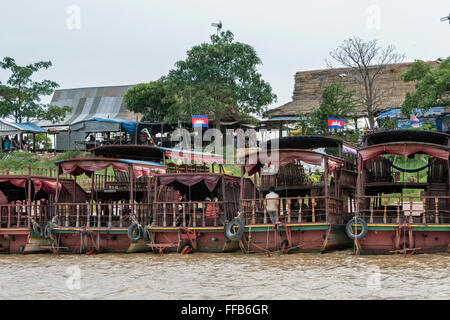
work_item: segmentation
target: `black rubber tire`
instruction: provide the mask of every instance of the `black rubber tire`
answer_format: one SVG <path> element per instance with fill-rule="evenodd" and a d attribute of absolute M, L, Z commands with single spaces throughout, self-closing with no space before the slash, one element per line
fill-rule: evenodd
<path fill-rule="evenodd" d="M 53 233 L 53 224 L 50 222 L 48 222 L 43 231 L 43 235 L 45 239 L 49 239 L 51 234 Z"/>
<path fill-rule="evenodd" d="M 240 239 L 243 234 L 245 230 L 245 226 L 243 220 L 240 218 L 236 218 L 232 220 L 226 225 L 225 226 L 224 231 L 226 239 L 231 240 L 235 240 Z M 232 230 L 234 225 L 238 225 L 238 229 L 237 231 L 233 233 Z"/>
<path fill-rule="evenodd" d="M 142 237 L 145 242 L 149 242 L 150 240 L 148 234 L 148 226 L 145 226 L 144 228 L 143 226 Z"/>
<path fill-rule="evenodd" d="M 128 235 L 129 239 L 133 242 L 137 241 L 142 238 L 143 234 L 143 229 L 141 225 L 134 223 L 132 223 L 128 228 Z M 136 233 L 136 229 L 137 227 L 137 231 Z"/>
<path fill-rule="evenodd" d="M 350 219 L 346 225 L 346 233 L 349 238 L 353 240 L 357 239 L 361 239 L 364 238 L 368 231 L 368 227 L 366 222 L 361 218 L 360 217 L 356 217 L 356 219 L 354 218 Z M 351 230 L 356 221 L 356 224 L 361 224 L 362 228 L 362 232 L 357 235 L 354 234 Z"/>
<path fill-rule="evenodd" d="M 38 223 L 33 223 L 31 227 L 32 231 L 37 235 L 41 236 L 42 238 L 43 234 L 43 231 L 41 227 Z"/>

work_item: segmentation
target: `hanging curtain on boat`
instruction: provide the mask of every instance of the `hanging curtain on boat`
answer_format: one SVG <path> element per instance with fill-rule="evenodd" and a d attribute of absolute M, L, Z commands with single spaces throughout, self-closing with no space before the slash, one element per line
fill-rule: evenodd
<path fill-rule="evenodd" d="M 385 152 L 390 154 L 406 156 L 420 152 L 422 152 L 434 157 L 439 158 L 444 160 L 448 160 L 449 156 L 449 151 L 444 149 L 447 147 L 439 147 L 427 145 L 409 144 L 391 144 L 389 145 L 376 145 L 368 147 L 364 149 L 359 150 L 359 154 L 361 155 L 364 162 L 369 159 L 373 158 L 378 155 Z"/>
<path fill-rule="evenodd" d="M 187 186 L 192 186 L 204 180 L 204 182 L 208 189 L 212 192 L 215 188 L 218 182 L 222 175 L 200 175 L 196 174 L 194 175 L 178 175 L 160 176 L 159 181 L 161 185 L 167 185 L 175 181 Z"/>

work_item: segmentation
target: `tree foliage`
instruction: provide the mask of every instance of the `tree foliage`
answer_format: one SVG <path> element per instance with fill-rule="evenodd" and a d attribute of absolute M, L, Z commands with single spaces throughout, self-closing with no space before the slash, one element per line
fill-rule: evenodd
<path fill-rule="evenodd" d="M 125 96 L 126 105 L 129 110 L 134 112 L 143 114 L 142 121 L 153 121 L 157 122 L 162 121 L 168 122 L 178 118 L 178 100 L 176 96 L 168 91 L 166 80 L 164 77 L 158 80 L 147 83 L 139 84 L 128 90 Z"/>
<path fill-rule="evenodd" d="M 347 91 L 345 85 L 337 82 L 332 82 L 323 92 L 320 107 L 310 115 L 310 121 L 309 121 L 312 132 L 319 135 L 328 135 L 329 131 L 328 126 L 328 117 L 343 119 L 348 119 L 354 114 L 356 107 L 354 100 L 355 90 Z"/>
<path fill-rule="evenodd" d="M 379 110 L 379 106 L 384 98 L 391 93 L 377 85 L 379 77 L 386 69 L 389 64 L 399 63 L 404 59 L 405 55 L 397 53 L 395 48 L 392 44 L 384 48 L 377 46 L 377 40 L 365 42 L 359 38 L 355 37 L 346 40 L 336 49 L 330 52 L 330 56 L 337 62 L 345 67 L 349 68 L 353 71 L 348 76 L 352 77 L 359 85 L 360 89 L 356 92 L 360 104 L 364 106 L 367 112 L 370 127 L 373 128 L 375 124 L 375 115 Z M 330 62 L 328 67 L 332 68 Z"/>
<path fill-rule="evenodd" d="M 407 116 L 415 109 L 419 109 L 426 111 L 432 107 L 438 105 L 450 105 L 450 56 L 444 60 L 433 70 L 431 69 L 431 65 L 423 61 L 419 60 L 415 61 L 408 70 L 401 75 L 402 80 L 406 82 L 417 81 L 414 92 L 407 93 L 401 108 L 403 114 Z"/>
<path fill-rule="evenodd" d="M 175 64 L 176 68 L 170 71 L 168 76 L 173 89 L 180 98 L 180 107 L 187 116 L 194 114 L 206 114 L 215 119 L 220 127 L 220 120 L 231 114 L 262 114 L 266 109 L 265 107 L 276 100 L 276 96 L 272 91 L 271 85 L 263 80 L 261 74 L 257 72 L 257 67 L 261 62 L 254 48 L 247 44 L 234 41 L 234 36 L 232 32 L 226 31 L 211 36 L 211 42 L 194 46 L 188 52 L 185 60 L 179 61 Z"/>
<path fill-rule="evenodd" d="M 50 61 L 42 61 L 24 66 L 20 66 L 16 64 L 14 59 L 6 56 L 0 63 L 0 67 L 5 70 L 9 70 L 11 74 L 5 85 L 0 82 L 0 117 L 7 118 L 19 123 L 24 122 L 29 122 L 37 120 L 48 120 L 54 122 L 60 121 L 64 119 L 66 112 L 70 112 L 71 108 L 66 106 L 62 108 L 55 106 L 46 105 L 41 103 L 41 96 L 50 95 L 59 86 L 56 82 L 48 80 L 44 80 L 40 82 L 33 81 L 31 77 L 34 73 L 42 69 L 47 69 L 53 65 Z"/>

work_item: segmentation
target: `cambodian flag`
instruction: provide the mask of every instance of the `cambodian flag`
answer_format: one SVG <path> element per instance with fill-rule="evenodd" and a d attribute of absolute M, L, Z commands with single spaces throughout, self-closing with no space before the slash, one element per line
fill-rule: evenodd
<path fill-rule="evenodd" d="M 331 129 L 344 129 L 346 121 L 345 119 L 341 119 L 333 118 L 328 117 L 328 128 Z"/>
<path fill-rule="evenodd" d="M 192 115 L 192 124 L 193 128 L 200 127 L 208 127 L 208 116 L 206 115 Z"/>
<path fill-rule="evenodd" d="M 421 127 L 421 122 L 412 112 L 410 115 L 410 126 L 414 127 L 418 128 L 416 127 Z"/>

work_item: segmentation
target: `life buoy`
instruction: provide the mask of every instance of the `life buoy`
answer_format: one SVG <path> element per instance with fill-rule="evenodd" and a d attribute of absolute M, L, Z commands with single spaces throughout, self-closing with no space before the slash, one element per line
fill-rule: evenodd
<path fill-rule="evenodd" d="M 43 231 L 41 227 L 38 223 L 34 222 L 31 227 L 32 231 L 36 234 L 41 237 L 43 235 Z"/>
<path fill-rule="evenodd" d="M 225 227 L 225 237 L 229 240 L 235 240 L 240 238 L 243 234 L 244 233 L 245 227 L 244 223 L 242 219 L 238 217 L 230 221 Z M 236 232 L 234 232 L 235 230 L 234 226 L 238 227 Z"/>
<path fill-rule="evenodd" d="M 44 238 L 46 239 L 50 239 L 51 235 L 52 237 L 53 229 L 53 224 L 52 222 L 48 222 L 46 226 L 43 231 Z"/>
<path fill-rule="evenodd" d="M 367 224 L 362 218 L 355 216 L 346 224 L 346 233 L 349 238 L 353 240 L 357 239 L 361 239 L 364 238 L 368 231 L 368 227 Z M 361 232 L 358 234 L 353 233 L 352 230 L 352 226 L 359 224 L 360 224 L 362 228 Z"/>
<path fill-rule="evenodd" d="M 128 236 L 130 240 L 134 242 L 140 240 L 143 235 L 143 229 L 141 225 L 140 224 L 132 223 L 128 228 Z"/>

